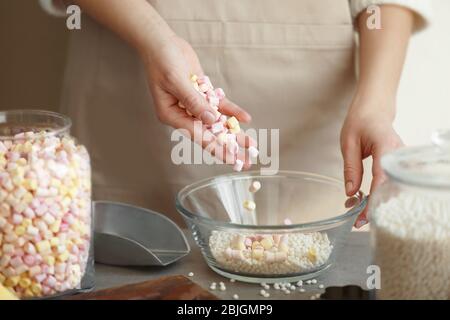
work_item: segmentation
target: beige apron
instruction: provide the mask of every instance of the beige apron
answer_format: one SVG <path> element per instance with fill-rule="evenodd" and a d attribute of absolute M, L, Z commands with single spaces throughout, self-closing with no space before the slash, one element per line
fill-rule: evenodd
<path fill-rule="evenodd" d="M 252 128 L 280 128 L 280 169 L 309 171 L 342 178 L 342 161 L 339 148 L 339 132 L 354 89 L 355 80 L 353 62 L 354 35 L 348 0 L 157 0 L 150 1 L 178 35 L 189 42 L 197 53 L 204 69 L 217 87 L 222 87 L 230 98 L 250 112 L 253 117 Z M 92 158 L 94 198 L 128 202 L 162 212 L 180 222 L 174 203 L 175 194 L 182 187 L 199 179 L 232 171 L 232 167 L 221 165 L 174 165 L 171 160 L 171 150 L 175 143 L 170 140 L 172 129 L 159 123 L 155 115 L 146 82 L 145 71 L 135 51 L 111 32 L 97 24 L 83 15 L 82 30 L 72 35 L 62 103 L 63 109 L 74 121 L 72 133 L 88 147 Z"/>

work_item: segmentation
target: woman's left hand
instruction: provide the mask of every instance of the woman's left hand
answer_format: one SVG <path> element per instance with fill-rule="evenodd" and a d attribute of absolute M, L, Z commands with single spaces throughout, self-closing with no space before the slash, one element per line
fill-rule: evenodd
<path fill-rule="evenodd" d="M 367 157 L 372 156 L 372 181 L 370 190 L 370 194 L 385 180 L 385 176 L 381 167 L 380 160 L 383 155 L 402 146 L 403 142 L 399 136 L 395 131 L 392 124 L 394 119 L 394 102 L 355 98 L 350 108 L 341 132 L 341 149 L 344 160 L 344 171 L 345 187 L 347 196 L 352 196 L 360 190 L 363 174 L 363 165 L 362 161 Z M 355 223 L 355 227 L 359 228 L 367 223 L 367 209 L 360 215 Z"/>

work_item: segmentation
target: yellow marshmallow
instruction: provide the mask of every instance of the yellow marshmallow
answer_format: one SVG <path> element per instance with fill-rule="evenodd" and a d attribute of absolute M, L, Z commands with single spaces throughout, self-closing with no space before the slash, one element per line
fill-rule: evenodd
<path fill-rule="evenodd" d="M 58 232 L 60 228 L 61 220 L 59 220 L 55 221 L 50 227 L 50 229 L 53 233 L 57 233 Z"/>
<path fill-rule="evenodd" d="M 272 248 L 273 246 L 273 241 L 272 237 L 266 237 L 261 240 L 261 245 L 265 248 L 263 249 L 268 250 Z"/>
<path fill-rule="evenodd" d="M 31 152 L 33 145 L 30 141 L 28 141 L 24 144 L 23 149 L 23 150 L 26 154 L 27 153 Z"/>
<path fill-rule="evenodd" d="M 28 278 L 22 278 L 21 280 L 20 278 L 18 285 L 19 283 L 19 286 L 25 289 L 29 287 L 31 284 L 31 280 Z"/>
<path fill-rule="evenodd" d="M 58 261 L 63 262 L 64 262 L 69 258 L 69 254 L 68 251 L 65 251 L 65 252 L 59 255 L 58 257 Z"/>
<path fill-rule="evenodd" d="M 17 300 L 17 297 L 12 293 L 14 292 L 12 288 L 7 288 L 0 285 L 0 300 Z"/>
<path fill-rule="evenodd" d="M 23 183 L 23 186 L 27 189 L 33 191 L 35 191 L 36 190 L 38 185 L 36 180 L 32 179 L 25 179 Z"/>
<path fill-rule="evenodd" d="M 308 258 L 311 262 L 315 262 L 317 258 L 317 253 L 315 249 L 314 248 L 310 248 L 308 251 Z"/>
<path fill-rule="evenodd" d="M 240 126 L 238 125 L 234 127 L 229 129 L 230 132 L 234 134 L 236 134 L 240 132 L 241 130 Z"/>
<path fill-rule="evenodd" d="M 29 298 L 34 297 L 34 296 L 33 292 L 29 289 L 26 289 L 23 294 L 23 296 Z"/>
<path fill-rule="evenodd" d="M 30 288 L 32 292 L 36 295 L 40 295 L 40 294 L 42 290 L 42 286 L 38 283 L 33 283 Z"/>
<path fill-rule="evenodd" d="M 243 204 L 243 206 L 246 210 L 250 211 L 254 211 L 256 209 L 256 205 L 255 202 L 249 200 L 245 200 Z"/>
<path fill-rule="evenodd" d="M 263 258 L 264 250 L 265 249 L 260 248 L 252 250 L 252 258 L 255 259 L 259 259 Z"/>
<path fill-rule="evenodd" d="M 15 176 L 21 176 L 19 177 L 23 178 L 25 171 L 22 167 L 16 167 L 16 168 L 12 170 L 12 175 Z"/>
<path fill-rule="evenodd" d="M 15 233 L 17 236 L 21 236 L 25 234 L 26 230 L 23 226 L 19 226 L 15 228 Z"/>
<path fill-rule="evenodd" d="M 46 240 L 42 241 L 41 241 L 36 244 L 36 247 L 39 253 L 46 253 L 50 251 L 50 242 Z"/>
<path fill-rule="evenodd" d="M 22 197 L 23 202 L 28 204 L 31 203 L 34 198 L 32 194 L 29 192 L 28 192 L 24 194 L 23 199 Z"/>
<path fill-rule="evenodd" d="M 74 188 L 70 188 L 68 191 L 68 195 L 73 198 L 77 195 L 78 191 L 78 188 L 72 187 Z"/>
<path fill-rule="evenodd" d="M 14 176 L 14 179 L 13 177 L 12 181 L 15 186 L 21 186 L 23 184 L 24 180 L 24 178 L 20 176 L 16 175 L 18 176 Z"/>
<path fill-rule="evenodd" d="M 3 284 L 5 282 L 6 278 L 1 272 L 0 274 L 0 284 Z M 1 253 L 0 255 L 1 257 Z"/>
<path fill-rule="evenodd" d="M 5 286 L 10 287 L 14 287 L 18 284 L 20 280 L 20 276 L 12 276 L 14 277 L 10 277 L 5 280 L 5 283 L 4 281 Z"/>
<path fill-rule="evenodd" d="M 50 243 L 52 247 L 58 246 L 60 242 L 59 239 L 60 238 L 54 237 L 50 240 Z"/>
<path fill-rule="evenodd" d="M 45 256 L 43 259 L 45 263 L 49 265 L 50 266 L 54 265 L 55 263 L 55 258 L 52 256 Z"/>
<path fill-rule="evenodd" d="M 25 229 L 26 228 L 31 225 L 32 225 L 32 219 L 28 218 L 24 218 L 26 219 L 23 219 L 22 225 Z"/>
<path fill-rule="evenodd" d="M 229 128 L 231 129 L 236 127 L 239 126 L 239 121 L 233 116 L 229 118 L 228 118 L 226 122 L 228 127 Z"/>

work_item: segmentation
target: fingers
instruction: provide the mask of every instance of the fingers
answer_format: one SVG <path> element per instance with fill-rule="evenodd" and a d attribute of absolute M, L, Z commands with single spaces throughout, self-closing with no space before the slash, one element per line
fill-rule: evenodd
<path fill-rule="evenodd" d="M 219 107 L 219 111 L 224 114 L 228 116 L 235 116 L 239 121 L 244 123 L 248 123 L 252 120 L 250 114 L 240 107 L 226 98 L 225 98 L 220 102 Z"/>
<path fill-rule="evenodd" d="M 359 190 L 361 185 L 363 172 L 363 168 L 360 144 L 353 141 L 343 143 L 342 151 L 344 160 L 344 172 L 345 188 L 347 196 L 352 196 Z"/>
<path fill-rule="evenodd" d="M 170 90 L 180 102 L 192 115 L 206 124 L 213 124 L 216 120 L 214 109 L 209 105 L 207 101 L 200 93 L 196 91 L 192 83 L 187 76 L 185 77 L 180 77 L 177 75 L 169 78 L 169 83 L 172 85 Z"/>
<path fill-rule="evenodd" d="M 384 154 L 390 150 L 381 150 L 377 149 L 373 151 L 372 158 L 372 180 L 370 188 L 370 195 L 382 184 L 383 184 L 386 179 L 384 172 L 381 166 L 381 159 Z M 355 223 L 355 228 L 360 228 L 368 223 L 368 210 L 367 206 L 363 211 L 358 217 Z"/>

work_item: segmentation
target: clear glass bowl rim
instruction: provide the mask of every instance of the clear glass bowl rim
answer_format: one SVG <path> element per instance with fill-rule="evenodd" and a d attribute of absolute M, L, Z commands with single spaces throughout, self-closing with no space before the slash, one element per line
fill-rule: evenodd
<path fill-rule="evenodd" d="M 175 201 L 176 208 L 181 215 L 192 220 L 198 220 L 217 228 L 217 227 L 241 229 L 260 231 L 265 230 L 280 230 L 306 229 L 326 226 L 342 222 L 349 218 L 362 212 L 362 211 L 366 206 L 368 198 L 362 191 L 357 192 L 361 197 L 360 203 L 344 213 L 331 218 L 307 223 L 286 225 L 263 225 L 259 226 L 233 223 L 220 221 L 200 216 L 187 210 L 181 203 L 182 196 L 200 187 L 206 187 L 214 184 L 214 180 L 218 178 L 229 178 L 233 179 L 253 177 L 272 177 L 270 176 L 261 175 L 258 170 L 235 173 L 225 174 L 200 180 L 184 187 L 177 193 Z M 298 176 L 307 176 L 324 179 L 328 180 L 328 181 L 341 184 L 340 180 L 322 175 L 308 172 L 284 170 L 279 170 L 275 176 L 279 175 Z"/>
<path fill-rule="evenodd" d="M 46 137 L 58 135 L 69 131 L 72 125 L 71 118 L 63 114 L 51 111 L 44 110 L 30 109 L 18 109 L 16 110 L 8 110 L 0 111 L 0 119 L 9 115 L 22 115 L 20 114 L 31 116 L 35 115 L 38 116 L 46 116 L 51 119 L 51 118 L 61 120 L 63 124 L 61 127 L 57 128 L 45 133 L 44 136 Z M 11 140 L 15 139 L 13 135 L 10 136 L 6 135 L 0 135 L 0 141 L 5 140 Z M 3 123 L 7 124 L 7 120 Z"/>

